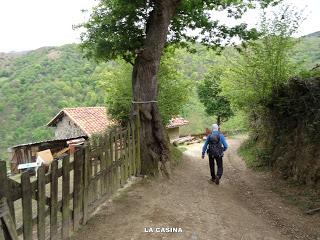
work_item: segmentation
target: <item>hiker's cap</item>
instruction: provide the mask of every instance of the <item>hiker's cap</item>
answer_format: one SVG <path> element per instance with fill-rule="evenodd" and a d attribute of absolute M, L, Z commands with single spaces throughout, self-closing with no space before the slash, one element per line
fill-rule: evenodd
<path fill-rule="evenodd" d="M 212 131 L 219 131 L 219 125 L 217 124 L 213 124 L 212 127 Z"/>

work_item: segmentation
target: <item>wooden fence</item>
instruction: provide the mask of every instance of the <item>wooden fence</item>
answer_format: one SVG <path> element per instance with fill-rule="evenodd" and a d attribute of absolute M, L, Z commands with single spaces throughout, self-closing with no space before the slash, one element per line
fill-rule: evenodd
<path fill-rule="evenodd" d="M 46 174 L 44 168 L 40 167 L 37 171 L 37 177 L 31 176 L 26 172 L 19 175 L 19 179 L 14 180 L 7 176 L 7 171 L 5 161 L 0 161 L 0 199 L 7 199 L 7 213 L 12 219 L 13 225 L 18 237 L 26 240 L 37 239 L 68 239 L 72 231 L 78 230 L 81 225 L 86 223 L 94 208 L 126 183 L 129 178 L 140 173 L 140 145 L 139 126 L 131 122 L 126 128 L 116 128 L 103 135 L 94 137 L 83 147 L 78 147 L 74 153 L 60 160 L 56 160 L 51 164 L 51 168 Z M 0 240 L 4 237 L 9 239 L 7 230 L 13 226 L 7 226 L 1 217 L 0 222 Z"/>

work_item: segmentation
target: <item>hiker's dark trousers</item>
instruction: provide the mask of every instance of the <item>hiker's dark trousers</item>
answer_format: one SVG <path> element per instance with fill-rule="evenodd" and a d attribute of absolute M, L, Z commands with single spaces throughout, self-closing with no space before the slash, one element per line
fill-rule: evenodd
<path fill-rule="evenodd" d="M 218 157 L 210 156 L 209 154 L 209 162 L 211 175 L 212 179 L 215 179 L 217 175 L 220 179 L 223 173 L 223 157 L 221 156 L 222 157 Z M 216 162 L 218 170 L 217 168 L 217 174 L 215 174 L 215 160 Z"/>

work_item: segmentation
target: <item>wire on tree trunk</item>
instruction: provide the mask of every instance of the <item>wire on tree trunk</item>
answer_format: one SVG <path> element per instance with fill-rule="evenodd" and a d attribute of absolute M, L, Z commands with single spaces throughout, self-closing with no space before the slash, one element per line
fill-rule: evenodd
<path fill-rule="evenodd" d="M 132 101 L 133 104 L 143 104 L 152 103 L 156 103 L 159 101 L 153 100 L 149 101 Z"/>

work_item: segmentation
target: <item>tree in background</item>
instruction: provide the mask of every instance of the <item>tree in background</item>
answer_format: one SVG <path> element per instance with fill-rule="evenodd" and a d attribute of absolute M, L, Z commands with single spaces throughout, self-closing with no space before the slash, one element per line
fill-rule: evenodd
<path fill-rule="evenodd" d="M 222 95 L 222 90 L 220 85 L 221 83 L 221 77 L 223 73 L 221 69 L 212 68 L 202 81 L 198 84 L 198 95 L 201 102 L 204 106 L 207 114 L 211 116 L 217 116 L 217 123 L 220 127 L 222 121 L 226 121 L 234 114 L 231 108 L 230 101 L 226 97 Z"/>
<path fill-rule="evenodd" d="M 229 27 L 212 19 L 210 11 L 220 11 L 225 10 L 228 17 L 240 18 L 245 11 L 258 5 L 264 7 L 273 2 L 279 2 L 272 0 L 251 0 L 247 1 L 237 0 L 220 1 L 212 0 L 137 0 L 133 1 L 115 0 L 101 0 L 94 9 L 88 22 L 81 25 L 86 30 L 81 37 L 87 56 L 102 60 L 109 60 L 121 57 L 133 65 L 132 81 L 133 97 L 134 102 L 143 102 L 143 104 L 134 104 L 133 115 L 140 115 L 142 131 L 141 148 L 142 174 L 157 174 L 160 160 L 162 173 L 167 174 L 166 165 L 169 155 L 169 147 L 167 138 L 156 101 L 158 90 L 157 76 L 164 47 L 168 43 L 175 43 L 186 47 L 188 42 L 200 41 L 205 45 L 214 47 L 219 46 L 222 42 L 236 36 L 242 39 L 247 40 L 256 36 L 256 31 L 248 31 L 246 24 L 241 24 L 234 27 Z M 191 30 L 199 31 L 199 35 L 195 35 Z"/>
<path fill-rule="evenodd" d="M 272 18 L 267 18 L 265 13 L 262 19 L 261 24 L 262 36 L 260 40 L 249 43 L 247 48 L 243 49 L 241 53 L 231 57 L 231 63 L 222 78 L 222 86 L 223 94 L 231 100 L 232 104 L 250 114 L 257 115 L 260 107 L 265 105 L 274 89 L 285 83 L 296 73 L 295 66 L 291 60 L 291 54 L 296 41 L 290 36 L 296 32 L 301 20 L 301 15 L 291 8 L 287 6 L 283 6 L 279 12 L 275 13 Z"/>
<path fill-rule="evenodd" d="M 104 89 L 105 93 L 104 100 L 108 110 L 108 114 L 110 114 L 112 118 L 124 123 L 129 120 L 132 103 L 132 89 L 130 84 L 131 80 L 132 66 L 124 61 L 120 60 L 116 60 L 113 64 L 104 65 L 106 64 L 101 65 L 101 68 L 97 69 L 92 77 L 98 81 L 101 89 Z"/>

